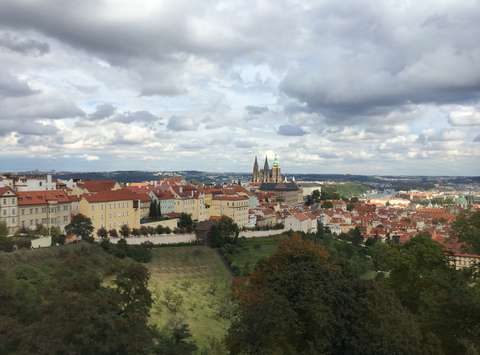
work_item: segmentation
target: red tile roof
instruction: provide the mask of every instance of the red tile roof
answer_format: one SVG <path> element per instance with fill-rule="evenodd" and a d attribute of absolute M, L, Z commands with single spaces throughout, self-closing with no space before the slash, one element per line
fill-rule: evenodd
<path fill-rule="evenodd" d="M 139 194 L 126 189 L 119 189 L 121 190 L 109 191 L 105 191 L 99 192 L 95 194 L 88 194 L 82 195 L 82 198 L 85 198 L 88 202 L 93 203 L 105 202 L 122 201 L 141 200 Z"/>
<path fill-rule="evenodd" d="M 116 181 L 112 180 L 86 180 L 82 182 L 77 184 L 80 187 L 87 190 L 92 193 L 96 193 L 104 191 L 111 191 L 114 187 L 116 183 Z"/>
<path fill-rule="evenodd" d="M 248 197 L 239 195 L 213 195 L 212 198 L 214 200 L 234 201 L 241 201 L 248 200 Z"/>
<path fill-rule="evenodd" d="M 63 203 L 67 203 L 71 202 L 70 197 L 64 192 L 60 190 L 50 190 L 46 191 L 33 191 L 17 192 L 18 202 L 18 206 L 33 205 L 45 205 L 51 202 Z"/>
<path fill-rule="evenodd" d="M 0 196 L 1 196 L 7 192 L 8 191 L 13 192 L 13 191 L 10 187 L 6 186 L 8 187 L 0 187 Z"/>

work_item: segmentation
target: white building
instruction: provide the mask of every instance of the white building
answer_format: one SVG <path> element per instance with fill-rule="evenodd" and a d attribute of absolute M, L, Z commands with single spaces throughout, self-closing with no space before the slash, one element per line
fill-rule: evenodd
<path fill-rule="evenodd" d="M 309 213 L 301 212 L 292 214 L 285 218 L 285 229 L 295 231 L 307 233 L 317 233 L 317 219 Z"/>
<path fill-rule="evenodd" d="M 18 206 L 17 197 L 14 191 L 9 187 L 0 187 L 0 222 L 4 222 L 9 230 L 9 234 L 13 234 L 18 226 Z"/>

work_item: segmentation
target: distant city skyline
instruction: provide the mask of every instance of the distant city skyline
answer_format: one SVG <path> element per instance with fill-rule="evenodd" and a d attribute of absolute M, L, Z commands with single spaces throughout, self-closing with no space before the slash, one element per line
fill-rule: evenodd
<path fill-rule="evenodd" d="M 251 172 L 253 157 L 279 156 L 284 174 L 303 173 L 377 175 L 445 175 L 480 176 L 480 15 L 477 1 L 341 1 L 211 1 L 207 2 L 175 1 L 67 1 L 63 2 L 3 0 L 0 6 L 0 171 L 49 170 L 88 171 L 139 170 L 194 170 L 216 172 Z"/>

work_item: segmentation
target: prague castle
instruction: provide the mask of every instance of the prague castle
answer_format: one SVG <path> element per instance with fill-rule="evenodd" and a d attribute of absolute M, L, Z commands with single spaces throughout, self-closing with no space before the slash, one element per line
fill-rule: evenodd
<path fill-rule="evenodd" d="M 252 178 L 252 182 L 257 183 L 281 183 L 282 181 L 280 166 L 277 156 L 276 155 L 270 170 L 269 166 L 268 159 L 269 158 L 265 157 L 264 168 L 259 170 L 258 162 L 256 156 L 254 162 Z"/>

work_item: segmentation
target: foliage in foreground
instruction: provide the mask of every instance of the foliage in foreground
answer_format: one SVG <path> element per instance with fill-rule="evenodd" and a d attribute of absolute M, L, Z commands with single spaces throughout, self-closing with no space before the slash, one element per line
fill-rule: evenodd
<path fill-rule="evenodd" d="M 423 335 L 415 318 L 383 284 L 358 280 L 334 264 L 329 259 L 328 252 L 311 241 L 304 241 L 299 236 L 281 243 L 277 252 L 270 258 L 258 266 L 256 271 L 235 286 L 235 293 L 240 305 L 240 311 L 229 332 L 227 343 L 232 354 L 414 354 L 422 354 L 436 351 L 435 345 Z"/>
<path fill-rule="evenodd" d="M 0 276 L 0 354 L 7 354 L 126 354 L 189 354 L 186 350 L 194 350 L 194 344 L 187 349 L 184 345 L 190 337 L 188 328 L 179 326 L 180 332 L 176 328 L 159 330 L 148 324 L 152 298 L 148 287 L 149 273 L 145 267 L 135 262 L 113 258 L 96 246 L 91 245 L 87 247 L 80 246 L 75 248 L 65 247 L 59 249 L 56 256 L 35 260 L 33 265 L 23 262 L 14 264 L 11 269 L 1 268 Z M 32 259 L 38 251 L 32 251 L 27 256 Z"/>

